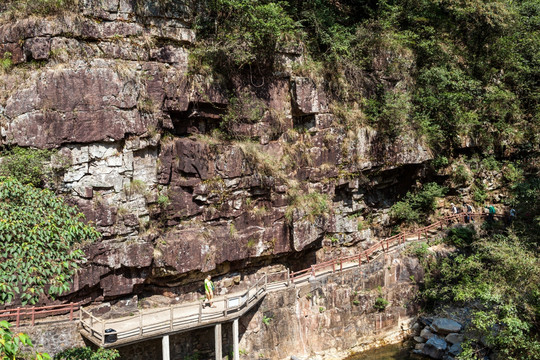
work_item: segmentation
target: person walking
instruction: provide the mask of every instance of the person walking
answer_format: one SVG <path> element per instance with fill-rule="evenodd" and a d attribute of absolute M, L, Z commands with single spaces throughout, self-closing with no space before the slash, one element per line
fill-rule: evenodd
<path fill-rule="evenodd" d="M 213 305 L 214 288 L 215 290 L 214 284 L 211 280 L 211 276 L 209 274 L 206 279 L 204 281 L 204 285 L 206 297 L 206 301 L 209 303 L 210 307 L 214 308 L 217 307 Z"/>
<path fill-rule="evenodd" d="M 490 205 L 485 207 L 488 209 L 488 220 L 489 222 L 493 222 L 494 221 L 494 217 L 496 212 L 496 210 L 493 205 Z"/>
<path fill-rule="evenodd" d="M 467 214 L 468 221 L 470 221 L 474 222 L 473 214 L 474 212 L 474 208 L 469 204 L 465 204 L 465 206 Z"/>
<path fill-rule="evenodd" d="M 512 225 L 513 222 L 515 218 L 516 214 L 516 210 L 513 208 L 512 207 L 509 213 L 508 224 L 508 225 Z"/>
<path fill-rule="evenodd" d="M 453 216 L 456 216 L 458 213 L 458 209 L 453 202 L 452 204 L 451 202 L 451 211 Z M 459 224 L 459 219 L 455 218 L 452 218 L 452 223 L 456 222 L 456 219 Z"/>

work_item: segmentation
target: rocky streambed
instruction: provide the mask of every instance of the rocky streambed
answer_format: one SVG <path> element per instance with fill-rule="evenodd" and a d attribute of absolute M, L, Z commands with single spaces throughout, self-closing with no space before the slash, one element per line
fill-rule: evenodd
<path fill-rule="evenodd" d="M 415 332 L 414 340 L 415 344 L 413 354 L 424 355 L 434 359 L 452 360 L 463 351 L 461 345 L 464 340 L 464 333 L 463 335 L 464 326 L 456 321 L 448 318 L 437 318 L 421 317 L 413 326 L 412 330 Z"/>

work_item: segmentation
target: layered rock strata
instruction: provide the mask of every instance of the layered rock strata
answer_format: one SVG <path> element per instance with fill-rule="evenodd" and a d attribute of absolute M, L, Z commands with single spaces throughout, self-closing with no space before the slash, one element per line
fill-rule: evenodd
<path fill-rule="evenodd" d="M 221 274 L 251 265 L 262 266 L 273 262 L 299 269 L 319 258 L 332 256 L 332 247 L 343 245 L 364 248 L 372 244 L 373 230 L 388 221 L 387 210 L 396 195 L 406 191 L 422 173 L 422 164 L 432 156 L 411 132 L 391 139 L 368 126 L 345 127 L 342 119 L 333 113 L 323 85 L 312 79 L 291 74 L 291 63 L 303 61 L 302 46 L 283 50 L 278 59 L 283 71 L 265 75 L 261 82 L 232 77 L 226 86 L 211 77 L 188 73 L 188 56 L 195 37 L 192 27 L 193 9 L 181 2 L 166 8 L 155 2 L 119 0 L 95 1 L 81 1 L 79 11 L 45 18 L 33 17 L 0 25 L 0 57 L 9 51 L 16 66 L 0 78 L 0 145 L 58 149 L 56 160 L 68 164 L 57 187 L 103 234 L 101 242 L 87 246 L 88 261 L 76 278 L 68 299 L 84 301 L 113 299 L 134 293 L 170 291 L 176 297 L 193 290 L 203 273 Z M 226 124 L 232 139 L 215 133 L 232 112 L 237 120 Z M 384 86 L 407 87 L 410 81 L 405 77 Z M 330 250 L 313 254 L 325 243 Z"/>

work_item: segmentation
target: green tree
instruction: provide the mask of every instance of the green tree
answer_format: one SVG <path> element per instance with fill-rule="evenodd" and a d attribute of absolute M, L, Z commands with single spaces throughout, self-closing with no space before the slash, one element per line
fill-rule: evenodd
<path fill-rule="evenodd" d="M 85 261 L 84 252 L 80 249 L 81 243 L 95 241 L 100 235 L 96 230 L 82 222 L 83 215 L 74 208 L 66 204 L 63 199 L 46 189 L 38 189 L 30 185 L 24 185 L 14 178 L 0 177 L 0 253 L 2 257 L 0 264 L 0 303 L 11 303 L 16 295 L 23 304 L 35 303 L 46 290 L 51 297 L 60 295 L 70 289 L 71 278 L 81 263 Z"/>

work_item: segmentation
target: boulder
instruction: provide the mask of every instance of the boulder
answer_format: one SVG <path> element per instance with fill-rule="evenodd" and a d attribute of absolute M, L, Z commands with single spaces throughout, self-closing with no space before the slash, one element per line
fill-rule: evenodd
<path fill-rule="evenodd" d="M 424 347 L 422 351 L 424 355 L 426 355 L 434 359 L 442 359 L 445 354 L 447 348 L 447 344 L 445 340 L 437 336 L 433 336 L 426 342 Z"/>
<path fill-rule="evenodd" d="M 426 339 L 420 336 L 414 336 L 414 340 L 418 343 L 423 343 L 427 340 Z"/>
<path fill-rule="evenodd" d="M 421 337 L 427 340 L 434 336 L 434 335 L 426 326 L 420 333 L 420 337 Z"/>
<path fill-rule="evenodd" d="M 451 355 L 456 356 L 460 354 L 463 350 L 461 344 L 462 343 L 455 343 L 450 347 L 449 352 Z"/>
<path fill-rule="evenodd" d="M 423 343 L 417 343 L 419 344 L 415 344 L 415 348 L 414 349 L 419 351 L 423 351 L 423 350 L 425 346 L 425 344 Z"/>
<path fill-rule="evenodd" d="M 449 333 L 445 338 L 446 341 L 452 344 L 460 343 L 463 342 L 464 338 L 464 336 L 463 334 L 453 333 Z"/>
<path fill-rule="evenodd" d="M 432 329 L 437 333 L 445 335 L 451 333 L 457 333 L 462 330 L 462 325 L 459 323 L 453 320 L 446 318 L 436 318 L 431 325 Z"/>

